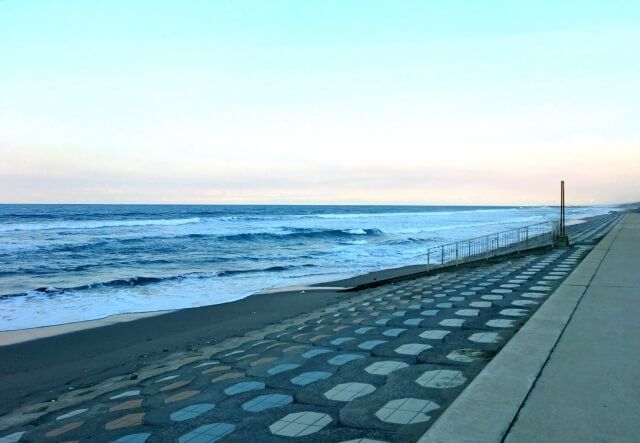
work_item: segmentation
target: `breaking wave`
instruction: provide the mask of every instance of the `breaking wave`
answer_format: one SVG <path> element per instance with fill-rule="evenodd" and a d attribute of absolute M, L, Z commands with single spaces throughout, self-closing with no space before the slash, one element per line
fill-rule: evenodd
<path fill-rule="evenodd" d="M 119 227 L 152 226 L 173 226 L 200 222 L 200 218 L 194 217 L 195 218 L 177 219 L 134 220 L 93 220 L 73 221 L 55 222 L 33 223 L 22 223 L 4 224 L 0 225 L 0 232 L 30 231 L 51 230 L 69 230 L 92 229 Z"/>

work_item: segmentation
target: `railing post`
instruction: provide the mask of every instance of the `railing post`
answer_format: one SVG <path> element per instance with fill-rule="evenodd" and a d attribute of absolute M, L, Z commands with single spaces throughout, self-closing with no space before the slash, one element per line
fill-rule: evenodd
<path fill-rule="evenodd" d="M 511 253 L 515 250 L 519 253 L 532 247 L 540 247 L 548 243 L 553 244 L 559 230 L 558 221 L 549 221 L 524 227 L 511 229 L 507 231 L 495 233 L 442 245 L 440 245 L 440 264 L 450 263 L 454 261 L 457 267 L 461 263 L 465 263 L 473 257 L 480 260 L 484 251 L 485 260 L 503 254 Z M 431 250 L 435 253 L 434 264 L 437 268 L 437 245 L 428 249 L 427 254 L 427 273 L 431 268 Z M 455 246 L 455 257 L 453 250 Z"/>
<path fill-rule="evenodd" d="M 485 259 L 488 260 L 489 256 L 489 236 L 485 236 Z"/>

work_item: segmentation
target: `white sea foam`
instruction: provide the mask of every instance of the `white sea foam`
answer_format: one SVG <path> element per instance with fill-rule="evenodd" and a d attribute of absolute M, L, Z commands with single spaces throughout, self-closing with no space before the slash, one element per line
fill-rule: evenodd
<path fill-rule="evenodd" d="M 203 273 L 199 275 L 192 275 L 182 279 L 166 280 L 153 285 L 87 288 L 73 291 L 59 291 L 54 288 L 49 288 L 45 291 L 28 291 L 26 296 L 0 298 L 0 331 L 15 330 L 98 319 L 117 314 L 147 312 L 188 308 L 229 302 L 241 299 L 261 290 L 300 283 L 316 283 L 327 279 L 322 277 L 328 273 L 308 273 L 302 270 L 288 270 L 266 276 L 241 274 L 230 278 L 218 277 L 214 274 Z M 354 274 L 360 270 L 354 269 Z"/>
<path fill-rule="evenodd" d="M 68 230 L 91 229 L 118 227 L 153 226 L 173 226 L 200 222 L 200 218 L 196 217 L 194 218 L 178 219 L 136 220 L 96 220 L 74 221 L 55 222 L 33 223 L 7 223 L 0 225 L 0 232 L 27 231 L 52 230 Z"/>
<path fill-rule="evenodd" d="M 445 215 L 477 213 L 503 211 L 509 211 L 518 210 L 518 208 L 490 208 L 486 209 L 463 210 L 453 211 L 436 211 L 414 212 L 393 212 L 371 213 L 345 213 L 341 214 L 337 213 L 329 214 L 316 214 L 309 216 L 299 216 L 302 217 L 308 217 L 330 219 L 368 218 L 376 217 L 383 217 L 424 216 L 432 217 Z"/>

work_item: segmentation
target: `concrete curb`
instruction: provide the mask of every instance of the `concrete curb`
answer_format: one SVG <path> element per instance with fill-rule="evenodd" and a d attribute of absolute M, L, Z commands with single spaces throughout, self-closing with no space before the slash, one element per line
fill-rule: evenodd
<path fill-rule="evenodd" d="M 597 270 L 604 258 L 607 250 L 620 229 L 619 221 L 570 275 L 472 382 L 448 408 L 420 439 L 419 443 L 450 442 L 498 442 L 502 441 L 536 381 Z"/>

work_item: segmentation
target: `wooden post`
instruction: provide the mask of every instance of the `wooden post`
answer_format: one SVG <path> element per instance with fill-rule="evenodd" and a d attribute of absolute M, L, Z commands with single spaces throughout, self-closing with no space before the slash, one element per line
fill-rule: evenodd
<path fill-rule="evenodd" d="M 560 222 L 561 220 L 560 227 L 560 235 L 564 237 L 565 235 L 565 199 L 564 184 L 564 180 L 562 180 L 561 183 L 561 211 Z"/>

